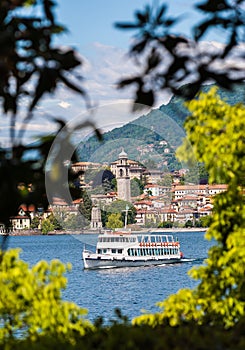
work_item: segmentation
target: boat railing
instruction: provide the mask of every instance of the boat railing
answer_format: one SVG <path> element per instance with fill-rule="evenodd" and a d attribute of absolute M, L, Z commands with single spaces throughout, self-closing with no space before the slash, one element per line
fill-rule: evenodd
<path fill-rule="evenodd" d="M 148 235 L 138 235 L 137 240 L 138 238 L 138 243 L 175 243 L 174 237 L 171 235 L 154 235 L 150 234 Z"/>

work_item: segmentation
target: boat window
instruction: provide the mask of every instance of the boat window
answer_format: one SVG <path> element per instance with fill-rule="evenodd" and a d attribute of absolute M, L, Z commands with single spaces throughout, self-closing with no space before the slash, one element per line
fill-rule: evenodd
<path fill-rule="evenodd" d="M 119 240 L 119 242 L 128 242 L 129 241 L 127 237 L 120 237 Z"/>
<path fill-rule="evenodd" d="M 113 249 L 111 250 L 114 255 L 116 253 L 116 249 Z"/>
<path fill-rule="evenodd" d="M 103 249 L 103 250 L 104 255 L 107 251 L 107 249 Z"/>
<path fill-rule="evenodd" d="M 101 254 L 101 249 L 98 249 L 97 252 L 99 254 Z"/>
<path fill-rule="evenodd" d="M 121 254 L 122 254 L 122 249 L 118 249 L 118 253 Z"/>

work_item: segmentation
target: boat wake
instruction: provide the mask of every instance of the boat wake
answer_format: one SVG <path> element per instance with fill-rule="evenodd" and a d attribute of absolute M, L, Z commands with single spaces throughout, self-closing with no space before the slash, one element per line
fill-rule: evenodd
<path fill-rule="evenodd" d="M 181 261 L 183 263 L 189 262 L 193 262 L 202 263 L 203 262 L 205 258 L 182 258 Z"/>
<path fill-rule="evenodd" d="M 182 258 L 181 261 L 181 262 L 185 263 L 183 262 L 192 262 L 196 260 L 195 258 Z"/>

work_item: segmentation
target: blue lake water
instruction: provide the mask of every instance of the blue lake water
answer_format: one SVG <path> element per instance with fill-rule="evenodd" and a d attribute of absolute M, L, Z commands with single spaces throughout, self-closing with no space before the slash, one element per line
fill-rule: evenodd
<path fill-rule="evenodd" d="M 63 291 L 63 299 L 71 301 L 88 310 L 88 318 L 92 321 L 101 315 L 106 322 L 114 318 L 114 312 L 115 308 L 120 308 L 123 314 L 129 317 L 130 321 L 133 317 L 140 315 L 143 309 L 149 312 L 155 312 L 159 310 L 155 304 L 182 288 L 191 288 L 195 286 L 197 282 L 191 279 L 187 273 L 193 266 L 202 264 L 207 255 L 208 250 L 212 243 L 204 239 L 204 232 L 179 232 L 173 235 L 179 239 L 181 246 L 181 250 L 186 257 L 198 259 L 194 262 L 153 267 L 127 268 L 117 269 L 95 270 L 84 270 L 81 256 L 84 243 L 96 245 L 97 235 L 92 234 L 45 236 L 13 236 L 9 237 L 8 244 L 8 248 L 18 247 L 22 249 L 21 258 L 32 265 L 43 259 L 49 261 L 53 259 L 60 259 L 63 263 L 72 262 L 72 271 L 67 274 L 68 282 L 66 290 Z"/>

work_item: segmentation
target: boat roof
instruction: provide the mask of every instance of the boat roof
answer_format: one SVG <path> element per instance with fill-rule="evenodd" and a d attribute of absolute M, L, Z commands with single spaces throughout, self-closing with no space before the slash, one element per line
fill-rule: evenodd
<path fill-rule="evenodd" d="M 157 236 L 173 238 L 173 236 L 172 234 L 168 234 L 160 232 L 156 232 L 140 233 L 135 233 L 120 231 L 114 231 L 108 232 L 109 231 L 102 233 L 98 236 L 101 237 L 105 237 L 103 236 L 110 237 L 114 237 L 118 236 L 123 237 L 123 236 L 128 237 L 128 236 L 141 237 L 149 237 L 147 236 L 155 237 Z"/>

